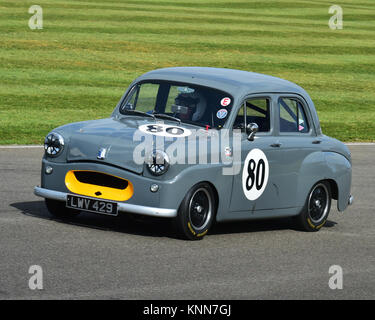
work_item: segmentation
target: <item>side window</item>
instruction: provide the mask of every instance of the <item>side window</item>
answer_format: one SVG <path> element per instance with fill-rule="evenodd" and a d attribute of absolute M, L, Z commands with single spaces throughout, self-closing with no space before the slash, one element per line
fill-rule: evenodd
<path fill-rule="evenodd" d="M 305 112 L 302 104 L 298 100 L 291 98 L 280 98 L 279 101 L 280 126 L 280 132 L 294 132 L 305 133 L 309 132 L 309 126 Z"/>
<path fill-rule="evenodd" d="M 270 131 L 270 100 L 266 98 L 254 98 L 245 100 L 244 105 L 240 109 L 235 120 L 233 128 L 236 129 L 240 128 L 241 130 L 245 131 L 246 125 L 250 123 L 256 123 L 259 128 L 259 132 L 266 132 Z"/>

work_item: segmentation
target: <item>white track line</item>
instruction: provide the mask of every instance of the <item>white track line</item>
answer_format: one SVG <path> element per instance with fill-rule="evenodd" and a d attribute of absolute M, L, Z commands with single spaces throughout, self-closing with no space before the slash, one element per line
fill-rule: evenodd
<path fill-rule="evenodd" d="M 366 142 L 362 143 L 358 142 L 359 143 L 345 143 L 346 145 L 351 146 L 374 146 L 375 144 L 375 143 L 364 143 Z"/>
<path fill-rule="evenodd" d="M 41 148 L 44 146 L 42 145 L 5 145 L 1 146 L 0 144 L 0 149 L 16 149 L 33 148 Z"/>

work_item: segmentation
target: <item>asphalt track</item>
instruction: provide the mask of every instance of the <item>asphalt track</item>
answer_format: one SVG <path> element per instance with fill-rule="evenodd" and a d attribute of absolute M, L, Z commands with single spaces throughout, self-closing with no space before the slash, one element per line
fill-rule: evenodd
<path fill-rule="evenodd" d="M 41 148 L 0 148 L 0 299 L 375 299 L 375 145 L 351 145 L 353 160 L 353 183 L 352 192 L 355 197 L 355 204 L 343 213 L 337 212 L 335 201 L 327 225 L 316 234 L 297 231 L 290 219 L 245 222 L 216 225 L 203 241 L 193 242 L 177 240 L 169 230 L 169 224 L 162 221 L 142 222 L 132 222 L 124 218 L 116 218 L 85 213 L 68 222 L 55 220 L 50 217 L 42 200 L 33 195 L 33 186 L 39 184 Z M 31 276 L 28 272 L 31 265 L 40 265 L 43 271 L 43 290 L 31 290 L 28 285 Z M 343 270 L 343 289 L 330 290 L 328 283 L 331 276 L 328 272 L 331 265 L 340 265 Z"/>

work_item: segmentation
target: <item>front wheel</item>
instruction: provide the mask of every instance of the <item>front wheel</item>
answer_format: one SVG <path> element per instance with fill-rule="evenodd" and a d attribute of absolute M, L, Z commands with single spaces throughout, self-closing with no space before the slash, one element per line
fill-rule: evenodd
<path fill-rule="evenodd" d="M 65 202 L 49 199 L 45 199 L 45 203 L 48 210 L 50 214 L 56 217 L 61 218 L 71 218 L 77 216 L 80 212 L 81 211 L 65 207 Z"/>
<path fill-rule="evenodd" d="M 214 193 L 211 186 L 207 183 L 199 183 L 191 188 L 184 198 L 179 208 L 177 217 L 174 220 L 174 225 L 179 237 L 184 239 L 193 240 L 200 240 L 206 235 L 214 220 L 216 212 L 216 207 L 217 207 Z"/>
<path fill-rule="evenodd" d="M 321 181 L 314 185 L 310 192 L 308 196 L 304 207 L 301 212 L 297 218 L 299 224 L 303 230 L 308 231 L 317 231 L 321 229 L 326 222 L 330 211 L 331 203 L 332 198 L 330 185 L 326 181 Z"/>

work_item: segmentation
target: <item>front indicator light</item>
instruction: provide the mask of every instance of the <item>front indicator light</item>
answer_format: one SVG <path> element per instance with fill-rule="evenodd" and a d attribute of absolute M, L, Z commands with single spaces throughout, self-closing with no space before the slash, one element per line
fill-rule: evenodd
<path fill-rule="evenodd" d="M 51 174 L 53 172 L 53 168 L 51 166 L 47 166 L 45 169 L 45 173 L 47 174 Z"/>

